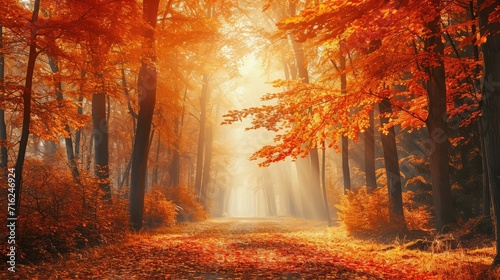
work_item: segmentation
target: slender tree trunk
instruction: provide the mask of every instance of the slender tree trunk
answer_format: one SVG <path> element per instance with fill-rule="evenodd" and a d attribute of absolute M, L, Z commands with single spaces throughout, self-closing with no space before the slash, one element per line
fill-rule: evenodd
<path fill-rule="evenodd" d="M 348 139 L 346 136 L 342 136 L 341 139 L 341 147 L 342 165 L 343 181 L 344 189 L 344 193 L 351 189 L 350 171 L 349 166 L 348 144 Z"/>
<path fill-rule="evenodd" d="M 364 133 L 364 162 L 366 182 L 366 187 L 369 192 L 375 190 L 377 186 L 375 171 L 375 151 L 374 128 L 374 113 L 372 109 L 369 114 L 369 126 Z"/>
<path fill-rule="evenodd" d="M 177 144 L 175 144 L 172 161 L 169 171 L 171 180 L 170 182 L 170 186 L 175 186 L 173 187 L 179 186 L 180 182 L 180 157 Z"/>
<path fill-rule="evenodd" d="M 176 150 L 174 151 L 173 152 L 173 156 L 172 163 L 170 167 L 170 177 L 171 179 L 170 186 L 179 186 L 180 182 L 180 156 L 178 151 Z"/>
<path fill-rule="evenodd" d="M 496 255 L 492 264 L 496 266 L 500 264 L 500 35 L 497 30 L 500 30 L 500 22 L 489 23 L 488 19 L 491 13 L 500 6 L 499 1 L 492 1 L 490 5 L 484 6 L 485 0 L 478 1 L 479 7 L 479 22 L 481 34 L 483 36 L 487 35 L 488 37 L 486 42 L 482 44 L 484 63 L 484 78 L 482 100 L 482 120 L 484 135 L 483 133 L 486 161 L 486 166 L 488 170 L 489 180 L 489 184 L 493 209 L 493 219 L 495 227 L 496 247 Z"/>
<path fill-rule="evenodd" d="M 158 135 L 157 146 L 155 162 L 155 166 L 153 170 L 153 175 L 152 182 L 153 180 L 153 185 L 158 185 L 159 183 L 159 162 L 161 146 L 161 136 L 159 132 Z"/>
<path fill-rule="evenodd" d="M 341 145 L 342 167 L 343 175 L 344 189 L 344 193 L 351 189 L 350 171 L 349 166 L 349 154 L 348 140 L 347 136 L 341 135 Z M 341 74 L 341 94 L 347 94 L 347 79 L 345 71 L 346 67 L 346 60 L 344 55 L 341 55 L 339 59 L 340 68 Z"/>
<path fill-rule="evenodd" d="M 210 182 L 210 175 L 212 156 L 213 135 L 213 131 L 211 126 L 207 126 L 205 136 L 205 140 L 204 159 L 202 181 L 201 196 L 201 200 L 202 204 L 206 207 L 207 205 L 208 195 L 211 195 L 208 191 L 209 186 Z"/>
<path fill-rule="evenodd" d="M 82 132 L 81 129 L 77 129 L 75 135 L 75 140 L 74 155 L 77 160 L 80 158 L 80 152 L 81 140 L 81 136 Z M 83 115 L 83 96 L 80 95 L 78 100 L 78 104 L 79 104 L 77 109 L 78 115 Z"/>
<path fill-rule="evenodd" d="M 184 125 L 184 121 L 185 107 L 187 96 L 187 88 L 186 86 L 184 93 L 182 110 L 181 117 L 176 119 L 174 125 L 174 131 L 177 138 L 175 140 L 174 146 L 172 163 L 169 171 L 171 180 L 170 185 L 173 186 L 180 186 L 180 172 L 181 166 L 179 148 L 180 150 L 180 144 L 182 137 L 182 129 Z"/>
<path fill-rule="evenodd" d="M 313 203 L 314 215 L 315 219 L 323 220 L 327 219 L 327 214 L 325 210 L 324 200 L 323 199 L 320 178 L 320 167 L 318 151 L 316 148 L 310 151 L 309 156 L 311 163 L 311 185 L 312 189 L 310 190 L 312 195 L 312 201 L 309 203 Z"/>
<path fill-rule="evenodd" d="M 307 219 L 314 219 L 315 217 L 313 209 L 311 206 L 311 201 L 312 201 L 310 189 L 312 189 L 311 182 L 311 172 L 309 156 L 305 158 L 298 158 L 295 162 L 297 173 L 298 183 L 300 198 L 302 209 L 303 217 Z"/>
<path fill-rule="evenodd" d="M 332 227 L 332 222 L 331 220 L 329 206 L 327 193 L 326 182 L 326 154 L 325 143 L 323 140 L 322 145 L 323 149 L 322 150 L 322 167 L 321 180 L 323 195 L 326 217 L 328 223 L 328 227 Z"/>
<path fill-rule="evenodd" d="M 121 182 L 119 182 L 119 187 L 117 187 L 121 190 L 125 184 L 126 181 L 127 183 L 130 177 L 130 173 L 132 160 L 129 160 L 126 166 Z"/>
<path fill-rule="evenodd" d="M 8 151 L 6 146 L 7 136 L 6 126 L 5 119 L 5 111 L 2 109 L 0 109 L 0 169 L 7 174 L 8 155 Z M 5 91 L 4 81 L 5 73 L 5 62 L 3 50 L 3 28 L 0 24 L 0 93 Z"/>
<path fill-rule="evenodd" d="M 81 184 L 80 177 L 80 173 L 78 169 L 78 166 L 73 148 L 73 143 L 70 128 L 67 123 L 64 128 L 64 129 L 68 136 L 64 137 L 65 139 L 65 144 L 67 157 L 70 168 L 74 182 L 79 185 Z M 56 97 L 59 102 L 63 101 L 62 89 L 62 85 L 61 81 L 57 81 L 56 86 Z M 56 74 L 59 70 L 57 63 L 51 56 L 48 56 L 48 61 L 52 72 Z"/>
<path fill-rule="evenodd" d="M 31 29 L 27 70 L 25 85 L 23 92 L 23 123 L 21 131 L 21 136 L 18 155 L 15 167 L 15 187 L 14 192 L 15 202 L 15 206 L 14 216 L 17 218 L 20 212 L 21 198 L 22 174 L 30 130 L 29 129 L 31 117 L 31 105 L 32 87 L 36 58 L 38 57 L 36 40 L 37 34 L 37 30 L 34 24 L 38 21 L 38 17 L 40 6 L 40 0 L 35 0 L 33 13 L 31 23 Z M 12 216 L 9 212 L 9 217 Z"/>
<path fill-rule="evenodd" d="M 444 44 L 441 39 L 440 16 L 439 12 L 441 0 L 432 0 L 434 6 L 431 11 L 437 13 L 432 21 L 425 25 L 430 30 L 425 41 L 425 49 L 430 51 L 435 60 L 432 66 L 427 67 L 425 71 L 429 74 L 429 79 L 426 83 L 426 89 L 428 94 L 429 108 L 429 114 L 426 121 L 429 133 L 430 147 L 430 162 L 431 178 L 434 206 L 435 213 L 438 231 L 442 231 L 444 226 L 447 224 L 455 222 L 454 211 L 451 193 L 449 170 L 449 157 L 448 150 L 449 146 L 447 132 L 446 88 L 444 63 L 442 57 L 444 54 Z"/>
<path fill-rule="evenodd" d="M 208 88 L 209 79 L 207 74 L 204 74 L 203 77 L 202 88 L 202 92 L 200 98 L 200 117 L 198 141 L 198 145 L 196 166 L 195 189 L 195 193 L 199 202 L 201 200 L 202 184 L 203 168 L 204 168 L 203 164 L 205 143 L 206 124 L 206 120 L 208 96 L 209 89 Z"/>
<path fill-rule="evenodd" d="M 151 26 L 145 33 L 143 47 L 145 53 L 142 59 L 141 66 L 139 71 L 138 88 L 140 93 L 138 118 L 137 125 L 137 130 L 135 135 L 132 159 L 132 167 L 130 197 L 130 217 L 132 226 L 137 232 L 142 228 L 144 204 L 145 187 L 147 171 L 147 164 L 149 152 L 149 139 L 156 100 L 157 72 L 155 62 L 156 58 L 154 44 L 154 30 L 156 26 L 159 0 L 143 0 L 143 16 L 145 21 Z"/>
<path fill-rule="evenodd" d="M 485 143 L 484 136 L 482 129 L 480 129 L 482 133 L 480 133 L 481 155 L 483 172 L 482 173 L 483 184 L 482 187 L 482 192 L 483 196 L 482 197 L 483 203 L 482 212 L 483 216 L 490 217 L 491 215 L 491 200 L 490 187 L 488 169 L 488 165 L 487 160 Z"/>
<path fill-rule="evenodd" d="M 108 152 L 109 141 L 108 124 L 106 118 L 106 94 L 102 92 L 93 94 L 92 101 L 92 118 L 93 126 L 94 148 L 94 166 L 95 174 L 99 181 L 99 188 L 104 192 L 102 199 L 107 200 L 110 204 L 111 200 L 111 192 L 109 178 L 109 150 Z"/>
<path fill-rule="evenodd" d="M 389 216 L 391 224 L 397 227 L 406 228 L 403 208 L 401 179 L 397 151 L 396 140 L 394 127 L 390 127 L 387 134 L 381 132 L 381 140 L 383 148 L 384 160 L 386 172 L 389 200 Z M 385 114 L 391 115 L 392 111 L 392 105 L 388 99 L 382 99 L 379 104 L 380 118 L 380 124 L 383 126 L 389 123 L 389 118 Z"/>
<path fill-rule="evenodd" d="M 89 145 L 88 149 L 89 153 L 87 155 L 87 160 L 85 170 L 88 172 L 90 172 L 91 165 L 92 165 L 93 154 L 92 150 L 93 152 L 94 142 L 94 138 L 92 134 L 89 141 Z"/>

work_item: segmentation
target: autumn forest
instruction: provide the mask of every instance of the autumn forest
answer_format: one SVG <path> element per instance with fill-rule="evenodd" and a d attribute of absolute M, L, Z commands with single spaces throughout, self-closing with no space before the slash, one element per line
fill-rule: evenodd
<path fill-rule="evenodd" d="M 500 0 L 385 0 L 314 0 L 237 0 L 0 0 L 0 212 L 3 218 L 0 279 L 500 279 Z"/>

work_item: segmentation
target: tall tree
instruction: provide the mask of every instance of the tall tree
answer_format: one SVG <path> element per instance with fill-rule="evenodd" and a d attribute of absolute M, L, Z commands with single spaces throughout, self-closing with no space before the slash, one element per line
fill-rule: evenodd
<path fill-rule="evenodd" d="M 429 51 L 433 59 L 425 68 L 428 78 L 425 85 L 428 96 L 428 104 L 429 112 L 426 123 L 429 132 L 430 148 L 430 160 L 431 180 L 434 206 L 437 228 L 440 232 L 446 224 L 455 222 L 453 203 L 452 201 L 449 171 L 449 144 L 447 132 L 447 114 L 445 68 L 443 59 L 444 53 L 444 44 L 442 40 L 441 21 L 441 14 L 440 12 L 442 4 L 440 0 L 433 0 L 430 2 L 433 19 L 425 24 L 428 31 L 424 43 L 424 48 Z"/>
<path fill-rule="evenodd" d="M 95 174 L 99 181 L 99 186 L 104 193 L 102 198 L 111 202 L 111 192 L 109 178 L 109 143 L 108 122 L 106 116 L 106 94 L 104 91 L 104 82 L 102 74 L 98 73 L 96 77 L 100 80 L 97 89 L 98 92 L 93 94 L 92 99 L 92 120 L 93 126 L 94 148 L 94 168 Z"/>
<path fill-rule="evenodd" d="M 208 125 L 206 128 L 204 146 L 204 154 L 203 173 L 202 177 L 201 196 L 200 202 L 205 206 L 207 206 L 209 192 L 210 178 L 211 164 L 212 160 L 213 140 L 213 129 L 211 125 Z"/>
<path fill-rule="evenodd" d="M 199 129 L 198 140 L 197 152 L 195 186 L 195 193 L 199 202 L 202 200 L 201 193 L 202 195 L 203 172 L 204 168 L 203 163 L 204 163 L 205 147 L 206 140 L 205 138 L 207 118 L 207 108 L 209 96 L 209 79 L 207 74 L 203 74 L 202 83 L 202 89 L 200 99 Z"/>
<path fill-rule="evenodd" d="M 66 134 L 64 137 L 65 141 L 66 150 L 67 158 L 73 178 L 74 182 L 80 185 L 80 175 L 73 147 L 73 141 L 71 136 L 71 132 L 68 124 L 64 124 L 64 130 Z M 62 83 L 59 79 L 56 83 L 56 98 L 61 104 L 63 100 L 63 92 Z M 59 74 L 59 67 L 56 61 L 50 56 L 48 56 L 48 60 L 51 71 L 55 74 Z"/>
<path fill-rule="evenodd" d="M 15 169 L 15 184 L 14 197 L 16 198 L 15 203 L 15 216 L 17 217 L 20 211 L 21 199 L 22 175 L 29 136 L 30 132 L 31 110 L 31 101 L 35 63 L 38 55 L 37 46 L 37 29 L 35 26 L 38 21 L 38 17 L 40 8 L 40 0 L 35 0 L 33 9 L 32 18 L 30 22 L 31 26 L 31 31 L 29 43 L 29 53 L 25 84 L 23 91 L 23 123 L 21 131 L 21 137 L 19 145 L 19 149 Z"/>
<path fill-rule="evenodd" d="M 351 189 L 351 182 L 349 164 L 349 152 L 348 137 L 345 135 L 341 135 L 341 145 L 342 165 L 344 188 L 344 193 Z M 346 63 L 346 59 L 344 54 L 341 54 L 339 60 L 341 74 L 340 79 L 341 84 L 340 85 L 340 90 L 342 95 L 347 94 L 347 86 Z"/>
<path fill-rule="evenodd" d="M 169 170 L 170 178 L 170 186 L 178 186 L 180 183 L 180 170 L 181 166 L 180 155 L 180 150 L 179 152 L 180 145 L 179 145 L 182 138 L 182 128 L 184 125 L 184 118 L 186 102 L 188 88 L 186 86 L 184 93 L 183 101 L 182 110 L 181 116 L 176 118 L 174 122 L 174 131 L 176 138 L 174 144 L 172 160 Z"/>
<path fill-rule="evenodd" d="M 332 225 L 332 221 L 330 215 L 330 209 L 328 199 L 326 183 L 326 152 L 325 143 L 323 140 L 322 145 L 322 163 L 321 182 L 323 194 L 323 197 L 325 209 L 328 226 L 331 227 Z"/>
<path fill-rule="evenodd" d="M 395 130 L 393 126 L 387 128 L 387 132 L 381 131 L 381 140 L 383 148 L 384 160 L 385 165 L 389 199 L 389 218 L 392 225 L 399 227 L 406 227 L 405 223 L 402 199 L 402 193 L 401 180 L 395 134 Z M 390 100 L 384 98 L 379 102 L 380 121 L 381 127 L 387 126 L 389 123 L 389 119 L 392 113 L 392 106 Z"/>
<path fill-rule="evenodd" d="M 486 162 L 489 178 L 489 184 L 493 209 L 493 219 L 495 227 L 496 247 L 496 255 L 493 261 L 493 265 L 500 265 L 500 32 L 500 23 L 497 18 L 492 20 L 493 12 L 500 7 L 499 1 L 491 1 L 479 0 L 479 17 L 480 31 L 482 36 L 487 36 L 487 40 L 482 45 L 484 64 L 484 78 L 482 100 L 482 119 L 484 143 Z"/>
<path fill-rule="evenodd" d="M 369 191 L 371 191 L 377 188 L 377 184 L 375 172 L 375 149 L 374 126 L 374 114 L 373 110 L 369 110 L 369 125 L 366 129 L 364 133 L 364 165 L 366 181 L 366 186 Z"/>
<path fill-rule="evenodd" d="M 144 34 L 143 48 L 144 52 L 141 63 L 138 80 L 138 88 L 140 93 L 139 104 L 139 110 L 132 159 L 132 167 L 130 193 L 130 217 L 133 228 L 138 231 L 142 228 L 144 205 L 144 199 L 147 170 L 147 164 L 149 152 L 149 139 L 151 131 L 152 121 L 156 101 L 157 71 L 155 62 L 156 58 L 155 45 L 155 30 L 159 5 L 159 0 L 143 0 L 143 17 L 148 26 Z"/>

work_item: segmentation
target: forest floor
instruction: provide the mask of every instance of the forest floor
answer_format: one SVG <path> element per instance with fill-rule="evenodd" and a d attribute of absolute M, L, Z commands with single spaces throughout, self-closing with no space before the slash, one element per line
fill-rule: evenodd
<path fill-rule="evenodd" d="M 190 223 L 147 233 L 131 234 L 123 244 L 108 245 L 70 254 L 59 260 L 35 265 L 18 265 L 14 274 L 5 270 L 0 272 L 0 279 L 500 279 L 499 271 L 489 271 L 489 265 L 493 258 L 494 250 L 492 246 L 480 246 L 476 248 L 461 247 L 457 249 L 441 248 L 440 253 L 430 251 L 409 250 L 407 245 L 410 241 L 403 238 L 398 238 L 391 242 L 376 242 L 372 240 L 349 237 L 341 227 L 328 228 L 325 223 L 286 218 L 264 219 L 247 218 L 243 219 L 222 218 L 198 223 Z"/>

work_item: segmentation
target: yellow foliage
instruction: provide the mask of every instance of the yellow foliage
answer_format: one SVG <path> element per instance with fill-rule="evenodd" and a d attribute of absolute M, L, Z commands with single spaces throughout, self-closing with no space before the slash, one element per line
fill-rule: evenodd
<path fill-rule="evenodd" d="M 362 187 L 352 191 L 348 191 L 346 195 L 342 196 L 341 200 L 341 204 L 336 206 L 340 211 L 339 215 L 346 229 L 350 233 L 368 233 L 380 232 L 391 227 L 389 219 L 389 204 L 387 188 L 378 188 L 371 193 L 368 193 L 366 187 Z M 428 230 L 431 216 L 427 206 L 423 205 L 417 206 L 413 201 L 414 193 L 410 191 L 405 191 L 403 195 L 404 214 L 407 228 L 411 230 Z"/>
<path fill-rule="evenodd" d="M 427 205 L 417 205 L 414 200 L 415 193 L 411 191 L 404 191 L 403 194 L 403 198 L 404 212 L 406 224 L 409 230 L 422 230 L 426 231 L 431 229 L 429 222 L 431 220 L 432 216 Z"/>
<path fill-rule="evenodd" d="M 151 228 L 158 227 L 162 225 L 171 225 L 175 224 L 177 213 L 176 207 L 172 201 L 168 200 L 162 191 L 157 188 L 151 188 L 145 196 L 144 203 L 144 222 L 146 226 Z"/>
<path fill-rule="evenodd" d="M 341 198 L 341 203 L 338 207 L 340 211 L 339 215 L 348 232 L 352 233 L 369 232 L 376 232 L 389 226 L 388 203 L 387 191 L 383 188 L 378 188 L 369 194 L 365 186 L 349 192 Z"/>
<path fill-rule="evenodd" d="M 184 185 L 180 185 L 178 186 L 165 188 L 166 197 L 174 202 L 180 207 L 178 220 L 188 220 L 201 221 L 207 219 L 207 214 L 205 210 L 201 204 L 197 202 L 195 197 L 194 192 Z"/>

